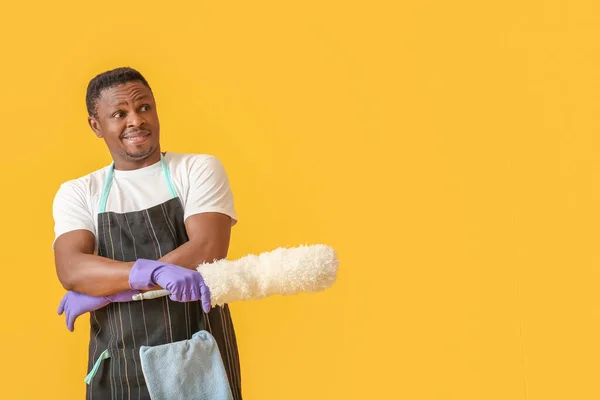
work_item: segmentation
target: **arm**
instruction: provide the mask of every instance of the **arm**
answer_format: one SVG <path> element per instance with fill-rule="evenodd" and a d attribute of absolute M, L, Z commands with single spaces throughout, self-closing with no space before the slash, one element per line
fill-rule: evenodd
<path fill-rule="evenodd" d="M 93 255 L 95 239 L 92 233 L 86 230 L 76 230 L 64 234 L 58 237 L 55 243 L 55 263 L 58 277 L 64 289 L 93 296 L 103 296 L 130 289 L 129 282 L 129 275 L 134 262 L 122 262 L 99 256 Z M 230 241 L 231 225 L 231 218 L 225 214 L 215 213 L 203 213 L 190 216 L 185 223 L 189 241 L 162 257 L 161 261 L 194 270 L 203 262 L 224 259 L 227 255 Z"/>
<path fill-rule="evenodd" d="M 186 230 L 188 234 L 189 241 L 163 257 L 161 260 L 195 270 L 202 263 L 226 258 L 230 242 L 231 228 L 237 222 L 237 218 L 234 206 L 234 201 L 227 174 L 221 162 L 216 157 L 194 157 L 187 166 L 186 177 L 183 191 L 187 193 L 184 197 L 184 214 Z"/>
<path fill-rule="evenodd" d="M 133 263 L 124 263 L 94 255 L 95 239 L 94 233 L 95 227 L 93 214 L 89 204 L 90 194 L 86 183 L 71 181 L 61 185 L 55 196 L 52 210 L 53 214 L 55 235 L 54 250 L 55 266 L 58 279 L 66 290 L 94 296 L 103 296 L 129 289 L 128 277 Z"/>
<path fill-rule="evenodd" d="M 79 229 L 62 234 L 55 241 L 55 263 L 58 279 L 66 290 L 94 296 L 103 296 L 130 289 L 129 282 L 129 274 L 134 263 L 122 262 L 99 256 L 94 255 L 95 238 L 89 230 Z"/>

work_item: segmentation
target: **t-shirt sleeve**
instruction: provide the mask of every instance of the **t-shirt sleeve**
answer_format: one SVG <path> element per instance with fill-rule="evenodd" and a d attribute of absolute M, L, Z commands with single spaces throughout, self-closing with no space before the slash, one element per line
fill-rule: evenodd
<path fill-rule="evenodd" d="M 53 243 L 53 247 L 56 240 L 59 236 L 70 231 L 82 229 L 88 230 L 95 234 L 95 226 L 85 193 L 84 189 L 71 182 L 67 182 L 62 184 L 56 194 L 53 203 L 54 232 L 55 234 Z"/>
<path fill-rule="evenodd" d="M 233 226 L 237 223 L 237 217 L 234 204 L 234 199 L 229 180 L 225 169 L 220 160 L 213 156 L 203 159 L 198 159 L 191 163 L 188 171 L 189 181 L 189 188 L 185 204 L 184 217 L 186 220 L 191 215 L 207 212 L 216 212 L 225 214 L 231 217 Z"/>

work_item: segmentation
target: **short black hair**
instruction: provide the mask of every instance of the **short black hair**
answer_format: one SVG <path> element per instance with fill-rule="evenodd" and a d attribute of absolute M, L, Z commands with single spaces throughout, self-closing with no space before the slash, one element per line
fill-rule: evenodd
<path fill-rule="evenodd" d="M 96 104 L 101 95 L 102 91 L 109 88 L 130 82 L 138 81 L 147 87 L 152 91 L 148 83 L 141 73 L 134 69 L 129 67 L 119 67 L 99 74 L 90 81 L 87 88 L 86 99 L 86 105 L 89 116 L 97 117 Z"/>

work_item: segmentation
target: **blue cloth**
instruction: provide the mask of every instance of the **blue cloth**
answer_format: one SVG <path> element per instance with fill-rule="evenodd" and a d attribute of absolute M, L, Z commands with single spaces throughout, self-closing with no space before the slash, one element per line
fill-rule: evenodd
<path fill-rule="evenodd" d="M 152 400 L 192 400 L 233 400 L 224 365 L 215 339 L 209 332 L 202 330 L 193 334 L 192 339 L 154 346 L 141 346 L 140 353 L 142 368 L 148 389 Z"/>

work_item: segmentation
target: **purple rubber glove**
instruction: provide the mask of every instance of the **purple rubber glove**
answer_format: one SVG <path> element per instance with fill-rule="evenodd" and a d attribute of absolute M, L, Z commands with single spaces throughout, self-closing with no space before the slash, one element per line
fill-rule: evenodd
<path fill-rule="evenodd" d="M 202 276 L 199 272 L 175 265 L 162 262 L 145 259 L 138 259 L 130 272 L 129 281 L 131 289 L 146 290 L 159 286 L 171 292 L 169 298 L 174 301 L 183 302 L 201 301 L 203 310 L 208 313 L 211 308 L 209 289 L 205 283 Z"/>
<path fill-rule="evenodd" d="M 58 316 L 66 312 L 66 320 L 67 328 L 72 332 L 74 329 L 75 320 L 81 315 L 85 313 L 97 310 L 113 302 L 125 302 L 132 301 L 132 296 L 140 292 L 137 290 L 129 290 L 106 296 L 99 296 L 97 297 L 83 294 L 71 291 L 67 292 L 61 301 L 58 310 Z"/>

